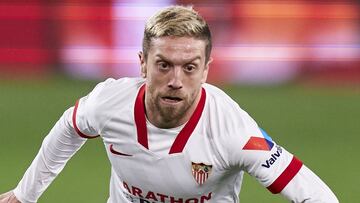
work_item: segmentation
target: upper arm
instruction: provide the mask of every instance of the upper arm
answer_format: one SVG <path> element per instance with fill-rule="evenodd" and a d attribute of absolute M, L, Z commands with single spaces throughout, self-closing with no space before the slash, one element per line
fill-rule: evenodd
<path fill-rule="evenodd" d="M 302 162 L 284 148 L 278 144 L 252 121 L 250 120 L 248 125 L 241 129 L 237 138 L 238 147 L 231 147 L 232 151 L 230 158 L 230 165 L 239 167 L 254 177 L 264 186 L 273 193 L 280 193 L 286 185 L 290 182 L 300 169 L 302 166 Z M 236 144 L 236 141 L 231 142 Z"/>
<path fill-rule="evenodd" d="M 86 138 L 94 138 L 99 136 L 101 128 L 103 118 L 101 115 L 101 110 L 99 110 L 101 106 L 102 100 L 106 99 L 102 93 L 104 89 L 108 85 L 116 80 L 113 79 L 108 79 L 105 81 L 100 83 L 87 95 L 79 99 L 75 104 L 72 114 L 72 124 L 74 129 L 79 136 Z"/>
<path fill-rule="evenodd" d="M 275 142 L 264 130 L 260 129 L 254 120 L 246 114 L 240 118 L 240 124 L 236 131 L 228 143 L 229 147 L 229 165 L 239 167 L 254 177 L 265 187 L 271 192 L 275 194 L 281 193 L 285 197 L 293 202 L 325 202 L 334 203 L 338 202 L 336 197 L 323 181 L 302 163 L 302 161 Z"/>

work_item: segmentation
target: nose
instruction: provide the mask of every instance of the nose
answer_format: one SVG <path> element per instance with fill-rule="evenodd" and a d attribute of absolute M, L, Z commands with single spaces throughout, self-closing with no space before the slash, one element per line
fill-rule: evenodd
<path fill-rule="evenodd" d="M 181 67 L 175 67 L 172 69 L 172 73 L 170 75 L 170 79 L 168 83 L 168 87 L 172 89 L 181 89 L 183 86 L 182 79 L 183 75 L 182 77 L 182 71 Z"/>

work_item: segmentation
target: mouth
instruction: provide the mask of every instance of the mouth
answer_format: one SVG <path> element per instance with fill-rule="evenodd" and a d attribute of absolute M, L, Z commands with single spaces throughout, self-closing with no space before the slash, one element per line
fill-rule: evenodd
<path fill-rule="evenodd" d="M 181 102 L 183 99 L 178 97 L 168 96 L 164 96 L 166 97 L 162 97 L 162 100 L 167 103 L 174 104 Z"/>

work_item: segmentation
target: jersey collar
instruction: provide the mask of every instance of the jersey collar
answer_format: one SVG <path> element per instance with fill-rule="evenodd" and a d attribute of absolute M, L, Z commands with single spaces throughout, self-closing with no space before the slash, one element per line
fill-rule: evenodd
<path fill-rule="evenodd" d="M 189 120 L 185 125 L 181 131 L 180 131 L 170 149 L 169 154 L 179 153 L 182 152 L 187 142 L 199 121 L 203 111 L 205 105 L 206 97 L 206 92 L 204 88 L 202 88 L 201 93 L 201 97 L 199 102 L 195 110 Z M 149 149 L 148 142 L 148 138 L 146 122 L 145 107 L 144 103 L 145 91 L 145 84 L 140 87 L 135 103 L 134 110 L 135 123 L 137 130 L 137 135 L 138 143 L 145 147 L 147 149 Z"/>

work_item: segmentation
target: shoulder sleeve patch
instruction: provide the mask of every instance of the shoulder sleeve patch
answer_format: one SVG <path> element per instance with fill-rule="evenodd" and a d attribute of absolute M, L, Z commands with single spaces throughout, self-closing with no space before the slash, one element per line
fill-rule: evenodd
<path fill-rule="evenodd" d="M 263 137 L 256 137 L 254 136 L 250 137 L 250 138 L 243 148 L 243 150 L 258 150 L 269 151 L 273 148 L 274 144 L 271 138 L 264 130 L 260 128 Z"/>

